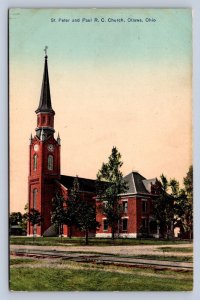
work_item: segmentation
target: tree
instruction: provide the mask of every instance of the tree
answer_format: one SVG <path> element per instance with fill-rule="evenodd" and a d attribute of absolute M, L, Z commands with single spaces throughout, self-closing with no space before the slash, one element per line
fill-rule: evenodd
<path fill-rule="evenodd" d="M 154 217 L 157 221 L 158 225 L 160 228 L 160 232 L 163 237 L 166 235 L 169 236 L 169 232 L 173 230 L 174 214 L 174 196 L 168 193 L 168 189 L 170 185 L 166 177 L 163 174 L 159 177 L 161 178 L 160 182 L 158 179 L 159 185 L 157 182 L 157 193 L 155 194 L 159 195 L 154 199 L 153 211 L 153 215 Z M 175 192 L 176 186 L 175 182 L 172 182 L 172 188 Z M 158 192 L 158 188 L 159 186 L 159 190 Z"/>
<path fill-rule="evenodd" d="M 184 207 L 184 218 L 183 225 L 185 232 L 189 232 L 190 236 L 190 240 L 192 238 L 193 226 L 193 166 L 190 166 L 186 176 L 183 181 L 184 183 L 185 190 L 186 194 L 186 199 Z"/>
<path fill-rule="evenodd" d="M 184 188 L 181 189 L 177 180 L 173 178 L 168 182 L 167 178 L 163 175 L 161 175 L 161 181 L 158 181 L 157 188 L 152 187 L 152 191 L 156 190 L 155 194 L 159 197 L 155 197 L 154 204 L 154 209 L 153 213 L 159 224 L 161 233 L 164 236 L 168 232 L 170 227 L 172 231 L 174 226 L 174 225 L 180 227 L 181 233 L 185 233 L 189 232 L 191 238 L 192 234 L 193 224 L 193 211 L 192 207 L 193 197 L 193 170 L 191 165 L 186 176 L 183 180 L 184 184 Z"/>
<path fill-rule="evenodd" d="M 22 226 L 21 228 L 22 218 L 23 217 L 21 213 L 22 212 L 12 212 L 9 216 L 9 231 L 11 235 L 15 234 L 16 235 L 21 235 L 22 233 Z"/>
<path fill-rule="evenodd" d="M 10 226 L 16 225 L 20 225 L 20 224 L 22 221 L 22 216 L 21 212 L 14 212 L 10 214 L 9 218 L 9 222 Z"/>
<path fill-rule="evenodd" d="M 22 215 L 22 219 L 20 224 L 23 230 L 23 231 L 27 232 L 27 226 L 28 212 L 28 203 L 27 203 L 24 208 L 25 213 Z"/>
<path fill-rule="evenodd" d="M 77 175 L 74 179 L 73 186 L 71 190 L 68 198 L 66 202 L 65 217 L 64 222 L 69 228 L 69 236 L 71 239 L 72 235 L 72 229 L 74 225 L 77 225 L 77 214 L 80 198 L 79 184 L 78 180 L 78 176 Z"/>
<path fill-rule="evenodd" d="M 9 218 L 10 232 L 12 232 L 11 229 L 12 226 L 16 226 L 16 224 L 19 228 L 18 229 L 18 234 L 20 235 L 25 233 L 26 231 L 27 233 L 27 220 L 28 214 L 27 212 L 28 208 L 28 204 L 26 204 L 24 208 L 25 212 L 23 215 L 21 212 L 14 212 L 10 214 Z"/>
<path fill-rule="evenodd" d="M 116 147 L 113 147 L 107 163 L 103 163 L 101 168 L 97 174 L 97 200 L 99 200 L 101 204 L 99 207 L 107 219 L 108 224 L 112 230 L 112 239 L 114 240 L 116 230 L 118 223 L 121 218 L 122 212 L 122 207 L 120 201 L 120 194 L 124 193 L 128 189 L 127 184 L 123 179 L 123 175 L 120 169 L 124 163 L 121 160 L 121 155 L 118 151 Z"/>
<path fill-rule="evenodd" d="M 84 199 L 80 199 L 77 212 L 77 225 L 80 229 L 80 230 L 85 232 L 85 241 L 86 245 L 88 245 L 88 241 L 89 233 L 90 230 L 95 230 L 99 225 L 99 224 L 96 220 L 96 210 L 94 206 L 90 203 L 86 202 L 88 201 Z"/>
<path fill-rule="evenodd" d="M 174 217 L 174 223 L 175 227 L 179 227 L 180 229 L 180 238 L 182 235 L 185 231 L 184 225 L 185 215 L 185 206 L 187 202 L 187 197 L 186 193 L 184 189 L 180 189 L 177 191 L 177 195 L 175 196 L 174 209 L 175 216 Z"/>
<path fill-rule="evenodd" d="M 184 189 L 180 189 L 179 183 L 175 178 L 171 179 L 169 183 L 169 187 L 171 188 L 171 195 L 173 196 L 174 200 L 174 204 L 173 208 L 174 214 L 174 223 L 173 221 L 174 226 L 179 227 L 181 232 L 183 231 L 182 220 L 183 222 L 184 214 L 184 209 L 186 198 L 186 194 Z"/>
<path fill-rule="evenodd" d="M 51 222 L 55 225 L 58 230 L 59 235 L 60 235 L 62 241 L 63 229 L 63 225 L 65 222 L 65 216 L 66 212 L 64 206 L 65 201 L 63 196 L 62 196 L 57 192 L 55 196 L 52 200 L 52 207 L 51 218 Z"/>
<path fill-rule="evenodd" d="M 188 196 L 188 198 L 193 199 L 193 168 L 192 164 L 189 168 L 189 169 L 186 176 L 183 181 L 184 181 L 184 184 L 186 192 Z"/>
<path fill-rule="evenodd" d="M 96 210 L 94 204 L 89 201 L 86 199 L 82 199 L 79 187 L 78 177 L 77 175 L 74 179 L 73 186 L 70 192 L 69 198 L 66 202 L 66 211 L 65 218 L 64 222 L 70 227 L 70 234 L 72 234 L 71 230 L 73 225 L 77 226 L 80 230 L 85 232 L 85 236 L 86 246 L 88 243 L 89 231 L 93 229 L 96 229 L 99 224 L 96 220 Z"/>
<path fill-rule="evenodd" d="M 40 225 L 42 221 L 42 219 L 41 215 L 39 211 L 34 209 L 33 207 L 31 210 L 30 208 L 30 212 L 27 214 L 27 218 L 30 223 L 33 227 L 33 240 L 34 242 L 35 234 L 35 226 Z"/>
<path fill-rule="evenodd" d="M 184 233 L 189 233 L 191 239 L 192 235 L 193 227 L 193 171 L 192 166 L 191 166 L 186 176 L 183 180 L 184 186 L 184 188 L 180 189 L 179 187 L 179 183 L 174 179 L 170 180 L 170 185 L 174 199 L 175 221 L 175 222 L 179 228 L 180 226 L 181 235 Z"/>

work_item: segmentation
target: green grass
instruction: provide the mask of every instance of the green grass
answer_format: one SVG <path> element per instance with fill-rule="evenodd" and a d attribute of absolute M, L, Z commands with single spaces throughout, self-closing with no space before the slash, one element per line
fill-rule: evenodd
<path fill-rule="evenodd" d="M 88 269 L 81 268 L 81 264 L 67 262 L 65 261 L 66 268 L 59 268 L 53 265 L 51 268 L 47 268 L 40 266 L 32 268 L 27 268 L 26 266 L 18 268 L 11 268 L 10 273 L 10 289 L 16 291 L 188 291 L 192 290 L 192 272 L 161 271 L 154 271 L 147 269 L 136 269 L 114 267 L 110 268 L 106 266 L 98 266 L 90 264 L 83 264 L 82 267 L 86 266 Z M 76 269 L 72 268 L 76 265 Z"/>
<path fill-rule="evenodd" d="M 63 246 L 81 246 L 85 245 L 85 239 L 83 238 L 71 238 L 73 239 L 66 238 L 62 238 L 61 242 L 61 238 L 55 237 L 49 238 L 45 237 L 37 237 L 34 243 L 32 237 L 13 237 L 13 235 L 10 239 L 10 244 L 21 245 L 35 245 L 58 246 L 56 245 Z M 166 245 L 175 244 L 173 245 L 188 243 L 188 241 L 170 240 L 161 240 L 149 239 L 145 240 L 141 239 L 114 239 L 116 240 L 108 239 L 92 238 L 90 239 L 89 240 L 89 245 L 94 246 L 99 246 L 122 245 Z"/>
<path fill-rule="evenodd" d="M 19 258 L 15 259 L 11 259 L 10 261 L 10 265 L 16 265 L 24 263 L 26 264 L 27 263 L 37 263 L 37 261 L 33 259 Z"/>
<path fill-rule="evenodd" d="M 128 256 L 131 257 L 139 259 L 155 260 L 164 261 L 181 262 L 193 262 L 193 258 L 189 256 L 185 257 L 181 256 L 167 256 L 151 255 L 137 255 L 133 256 Z"/>
<path fill-rule="evenodd" d="M 162 247 L 157 250 L 159 250 L 165 252 L 183 252 L 188 253 L 193 252 L 193 248 L 191 247 L 179 247 L 175 248 L 171 247 Z"/>
<path fill-rule="evenodd" d="M 18 257 L 10 260 L 10 289 L 17 291 L 187 291 L 192 290 L 192 272 L 189 271 L 159 270 L 148 268 L 142 269 L 99 264 L 85 263 L 79 263 L 66 260 L 51 260 L 24 258 Z M 104 246 L 119 245 L 164 245 L 160 250 L 164 253 L 170 251 L 191 252 L 193 247 L 187 248 L 183 245 L 189 241 L 156 240 L 126 239 L 117 239 L 113 241 L 110 239 L 93 239 L 90 239 L 90 246 L 99 246 L 99 253 L 88 251 L 82 253 L 101 254 Z M 85 246 L 85 238 L 63 238 L 62 243 L 60 238 L 49 238 L 37 237 L 35 242 L 32 241 L 32 237 L 11 237 L 10 244 L 21 245 L 60 246 L 58 245 L 69 246 L 69 251 L 71 246 Z M 165 256 L 156 254 L 154 255 L 135 255 L 127 257 L 162 260 L 179 261 L 192 261 L 192 257 Z M 173 248 L 169 246 L 173 244 L 175 245 L 182 244 L 182 248 Z M 27 263 L 31 263 L 32 268 L 28 268 Z M 125 257 L 120 255 L 114 255 L 120 257 Z M 78 251 L 79 255 L 82 252 Z M 71 253 L 75 252 L 67 251 Z"/>

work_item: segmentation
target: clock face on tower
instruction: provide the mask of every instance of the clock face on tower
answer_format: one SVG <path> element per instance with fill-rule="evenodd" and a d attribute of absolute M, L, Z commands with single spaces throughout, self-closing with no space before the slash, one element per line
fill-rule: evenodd
<path fill-rule="evenodd" d="M 35 144 L 34 147 L 34 151 L 38 151 L 39 149 L 39 145 Z"/>
<path fill-rule="evenodd" d="M 51 144 L 48 145 L 48 149 L 51 153 L 54 149 L 54 146 Z"/>

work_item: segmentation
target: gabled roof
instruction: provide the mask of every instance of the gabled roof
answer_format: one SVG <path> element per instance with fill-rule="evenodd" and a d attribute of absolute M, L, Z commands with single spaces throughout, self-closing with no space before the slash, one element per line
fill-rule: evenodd
<path fill-rule="evenodd" d="M 124 179 L 128 184 L 129 188 L 126 193 L 131 194 L 151 194 L 151 183 L 153 183 L 154 184 L 156 180 L 156 178 L 155 178 L 148 180 L 136 171 L 133 171 L 124 177 Z"/>
<path fill-rule="evenodd" d="M 79 177 L 78 178 L 78 179 L 80 191 L 85 192 L 91 192 L 96 193 L 96 180 L 83 178 Z M 73 185 L 74 179 L 77 178 L 73 176 L 69 176 L 61 175 L 61 179 L 58 181 L 67 188 L 70 189 L 74 186 Z"/>

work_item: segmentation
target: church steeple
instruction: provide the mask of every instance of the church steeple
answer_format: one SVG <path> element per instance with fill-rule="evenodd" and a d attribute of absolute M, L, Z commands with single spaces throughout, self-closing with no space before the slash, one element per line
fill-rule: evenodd
<path fill-rule="evenodd" d="M 42 86 L 41 91 L 41 93 L 39 105 L 36 111 L 34 112 L 38 113 L 41 112 L 48 113 L 48 112 L 56 114 L 52 108 L 51 101 L 50 87 L 49 83 L 48 66 L 48 57 L 46 53 L 45 58 L 44 69 Z M 45 53 L 46 51 L 47 47 L 46 49 L 45 47 Z"/>
<path fill-rule="evenodd" d="M 37 123 L 36 134 L 39 139 L 41 138 L 41 133 L 43 129 L 44 136 L 47 137 L 55 132 L 54 127 L 54 117 L 55 113 L 53 109 L 52 110 L 51 99 L 50 88 L 48 70 L 48 62 L 47 49 L 47 45 L 44 50 L 45 52 L 45 57 L 44 68 L 42 85 L 39 105 L 36 111 L 35 111 L 37 115 Z"/>
<path fill-rule="evenodd" d="M 44 222 L 35 227 L 28 221 L 28 234 L 32 235 L 35 233 L 42 236 L 45 231 L 51 226 L 51 215 L 50 213 L 52 209 L 51 204 L 51 200 L 55 195 L 55 191 L 57 191 L 57 182 L 60 178 L 60 152 L 61 148 L 58 136 L 58 142 L 54 137 L 54 117 L 55 113 L 51 105 L 50 87 L 49 83 L 48 68 L 47 55 L 46 51 L 47 47 L 45 47 L 44 73 L 40 75 L 43 76 L 40 101 L 37 111 L 36 109 L 37 119 L 37 127 L 35 128 L 36 134 L 30 137 L 29 154 L 29 180 L 28 178 L 29 185 L 28 190 L 29 196 L 29 209 L 33 208 L 39 211 L 43 218 Z"/>

